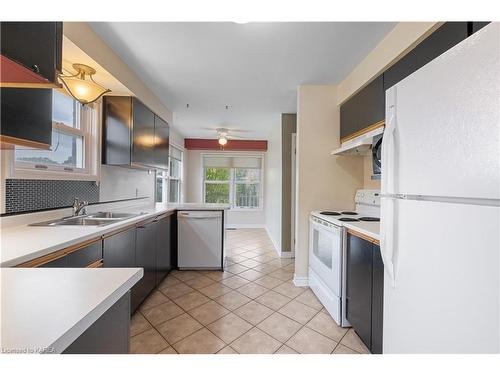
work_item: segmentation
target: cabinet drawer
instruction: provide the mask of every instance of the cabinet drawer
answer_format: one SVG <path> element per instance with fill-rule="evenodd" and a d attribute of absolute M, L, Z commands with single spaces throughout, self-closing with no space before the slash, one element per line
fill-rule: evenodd
<path fill-rule="evenodd" d="M 85 267 L 101 259 L 102 259 L 102 241 L 98 241 L 85 247 L 75 251 L 67 255 L 67 267 L 74 268 L 78 268 Z"/>
<path fill-rule="evenodd" d="M 37 267 L 44 268 L 62 268 L 67 267 L 67 258 L 66 256 L 62 256 L 62 257 L 56 259 L 49 262 L 43 264 Z"/>

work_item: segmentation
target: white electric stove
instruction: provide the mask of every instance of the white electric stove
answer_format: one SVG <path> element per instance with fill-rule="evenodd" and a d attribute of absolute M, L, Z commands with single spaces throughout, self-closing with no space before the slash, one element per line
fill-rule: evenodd
<path fill-rule="evenodd" d="M 338 210 L 330 209 L 311 212 L 310 219 L 309 254 L 309 286 L 313 291 L 339 326 L 350 326 L 345 316 L 345 246 L 346 238 L 345 223 L 364 222 L 378 222 L 380 215 L 380 192 L 376 190 L 357 190 L 355 197 L 355 210 Z"/>

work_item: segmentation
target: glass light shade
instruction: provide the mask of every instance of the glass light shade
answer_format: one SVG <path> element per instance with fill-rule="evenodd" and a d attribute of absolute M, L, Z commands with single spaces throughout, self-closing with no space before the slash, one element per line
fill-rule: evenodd
<path fill-rule="evenodd" d="M 227 144 L 227 139 L 223 137 L 221 137 L 220 139 L 219 137 L 218 143 L 223 146 Z"/>
<path fill-rule="evenodd" d="M 59 78 L 70 95 L 83 104 L 88 104 L 94 102 L 106 93 L 111 91 L 98 84 L 92 79 L 92 75 L 95 74 L 95 70 L 92 68 L 82 64 L 73 64 L 73 68 L 79 72 L 71 76 L 60 75 Z"/>

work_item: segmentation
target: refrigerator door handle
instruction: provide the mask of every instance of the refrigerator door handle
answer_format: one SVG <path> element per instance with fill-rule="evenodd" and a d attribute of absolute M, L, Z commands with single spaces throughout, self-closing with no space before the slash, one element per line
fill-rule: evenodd
<path fill-rule="evenodd" d="M 394 242 L 395 230 L 394 226 L 395 222 L 395 204 L 393 196 L 395 195 L 395 155 L 396 151 L 395 147 L 395 132 L 397 119 L 396 114 L 396 86 L 386 91 L 386 125 L 383 138 L 382 151 L 382 171 L 381 188 L 382 192 L 381 207 L 380 248 L 385 270 L 390 279 L 392 286 L 395 286 L 395 268 L 394 264 L 395 258 L 395 249 Z"/>

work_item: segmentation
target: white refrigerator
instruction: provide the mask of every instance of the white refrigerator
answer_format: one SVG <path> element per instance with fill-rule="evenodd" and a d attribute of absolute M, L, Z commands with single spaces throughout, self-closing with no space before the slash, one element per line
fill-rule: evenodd
<path fill-rule="evenodd" d="M 384 294 L 383 353 L 500 353 L 500 140 L 500 26 L 493 22 L 386 91 L 386 124 L 382 148 L 381 248 L 385 269 Z"/>

